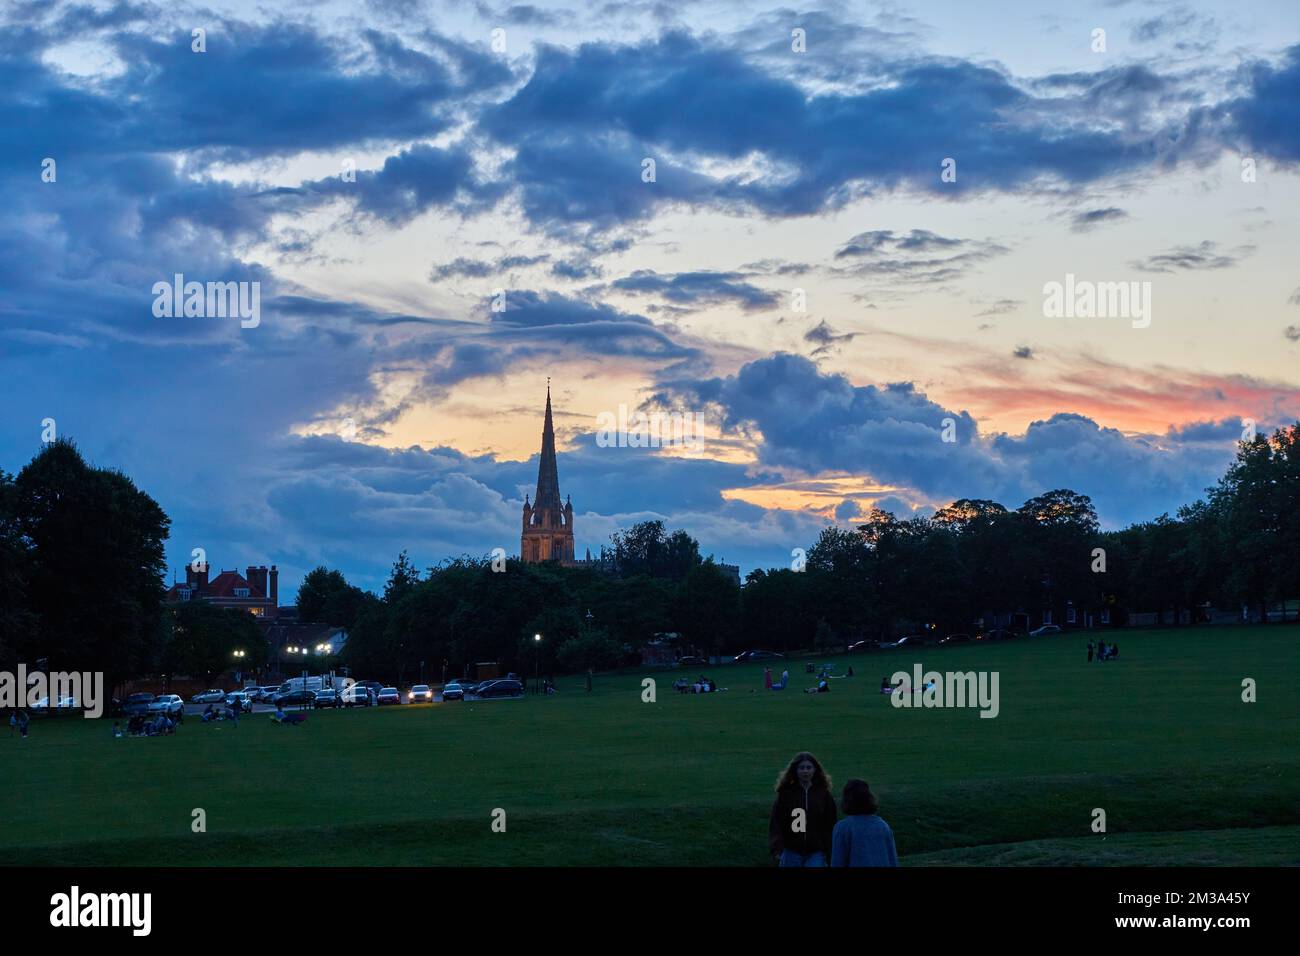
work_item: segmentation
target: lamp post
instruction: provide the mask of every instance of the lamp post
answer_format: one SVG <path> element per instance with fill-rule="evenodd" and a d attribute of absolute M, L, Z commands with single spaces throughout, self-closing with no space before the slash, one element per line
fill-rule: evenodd
<path fill-rule="evenodd" d="M 540 644 L 542 640 L 542 636 L 539 632 L 534 635 L 535 657 L 535 678 L 534 691 L 535 695 L 539 693 L 540 659 Z"/>

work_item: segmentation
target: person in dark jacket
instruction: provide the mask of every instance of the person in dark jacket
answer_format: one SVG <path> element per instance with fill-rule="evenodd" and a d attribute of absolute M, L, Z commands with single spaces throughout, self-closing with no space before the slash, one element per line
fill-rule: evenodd
<path fill-rule="evenodd" d="M 769 824 L 769 849 L 782 867 L 826 866 L 830 857 L 833 832 L 837 817 L 836 805 L 831 792 L 831 781 L 816 758 L 808 752 L 799 752 L 791 761 L 778 778 Z"/>
<path fill-rule="evenodd" d="M 898 867 L 898 860 L 892 829 L 878 816 L 878 803 L 867 782 L 854 778 L 845 785 L 842 795 L 842 807 L 846 817 L 835 825 L 832 836 L 831 865 L 837 867 Z"/>

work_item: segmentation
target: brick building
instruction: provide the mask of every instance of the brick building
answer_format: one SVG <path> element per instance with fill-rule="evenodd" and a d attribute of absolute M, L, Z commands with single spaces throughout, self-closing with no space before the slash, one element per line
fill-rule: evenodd
<path fill-rule="evenodd" d="M 203 601 L 218 607 L 245 610 L 261 620 L 275 620 L 281 612 L 278 603 L 278 570 L 276 566 L 249 566 L 243 576 L 236 570 L 223 570 L 209 581 L 209 567 L 204 563 L 199 570 L 187 564 L 185 583 L 174 582 L 165 597 L 166 603 L 177 604 L 187 601 Z"/>

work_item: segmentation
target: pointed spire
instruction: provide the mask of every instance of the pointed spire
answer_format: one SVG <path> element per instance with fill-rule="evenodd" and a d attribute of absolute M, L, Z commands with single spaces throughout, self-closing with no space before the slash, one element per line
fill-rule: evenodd
<path fill-rule="evenodd" d="M 548 378 L 547 393 L 538 478 L 535 497 L 535 510 L 543 512 L 550 510 L 559 511 L 561 509 L 552 414 L 549 377 Z"/>

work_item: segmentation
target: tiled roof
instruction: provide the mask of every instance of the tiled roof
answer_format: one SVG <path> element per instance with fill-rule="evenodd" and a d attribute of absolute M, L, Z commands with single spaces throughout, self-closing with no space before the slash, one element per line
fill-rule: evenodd
<path fill-rule="evenodd" d="M 249 599 L 264 599 L 265 595 L 242 576 L 234 571 L 223 571 L 214 579 L 210 581 L 207 587 L 202 592 L 202 596 L 206 598 L 236 598 L 234 592 L 236 588 L 249 588 Z"/>

